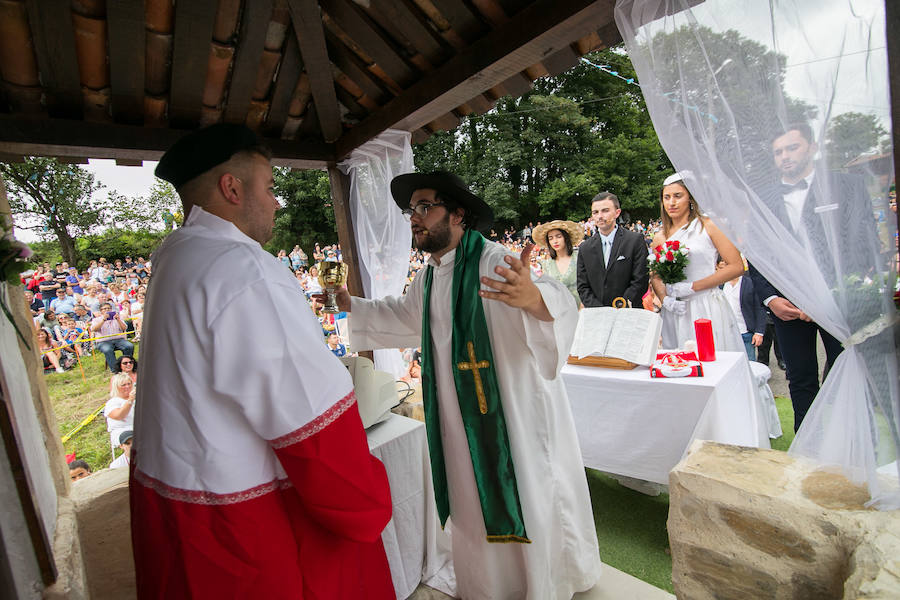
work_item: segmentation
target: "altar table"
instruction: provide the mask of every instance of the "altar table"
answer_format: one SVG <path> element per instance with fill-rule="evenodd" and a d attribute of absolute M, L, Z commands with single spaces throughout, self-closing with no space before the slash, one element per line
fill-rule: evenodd
<path fill-rule="evenodd" d="M 560 373 L 566 386 L 585 466 L 606 472 L 668 485 L 668 473 L 681 459 L 693 440 L 700 439 L 736 445 L 769 448 L 768 424 L 757 397 L 746 354 L 742 352 L 716 352 L 716 361 L 703 363 L 704 377 L 651 378 L 647 367 L 624 370 L 566 364 Z"/>
<path fill-rule="evenodd" d="M 441 529 L 435 503 L 427 446 L 425 426 L 422 422 L 391 413 L 387 420 L 372 426 L 366 431 L 370 450 L 385 466 L 390 484 L 393 509 L 392 517 L 382 535 L 397 599 L 408 598 L 421 581 L 450 594 L 455 593 L 455 577 L 453 572 L 449 534 Z"/>

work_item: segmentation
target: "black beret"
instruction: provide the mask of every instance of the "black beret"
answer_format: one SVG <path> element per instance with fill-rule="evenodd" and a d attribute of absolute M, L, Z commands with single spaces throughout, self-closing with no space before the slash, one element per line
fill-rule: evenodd
<path fill-rule="evenodd" d="M 163 155 L 155 170 L 156 176 L 171 183 L 176 188 L 218 165 L 227 161 L 238 152 L 262 147 L 262 143 L 256 134 L 244 125 L 220 123 L 191 132 L 180 139 Z"/>

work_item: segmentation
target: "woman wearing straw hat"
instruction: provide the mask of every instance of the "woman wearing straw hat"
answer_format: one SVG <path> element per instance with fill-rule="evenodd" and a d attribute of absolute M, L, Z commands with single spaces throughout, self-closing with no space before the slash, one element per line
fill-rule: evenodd
<path fill-rule="evenodd" d="M 541 224 L 534 228 L 532 236 L 535 243 L 548 249 L 551 258 L 541 261 L 541 266 L 544 273 L 564 284 L 572 294 L 578 306 L 582 305 L 577 289 L 577 246 L 582 240 L 584 236 L 582 228 L 574 222 L 565 220 L 555 220 L 548 223 Z"/>

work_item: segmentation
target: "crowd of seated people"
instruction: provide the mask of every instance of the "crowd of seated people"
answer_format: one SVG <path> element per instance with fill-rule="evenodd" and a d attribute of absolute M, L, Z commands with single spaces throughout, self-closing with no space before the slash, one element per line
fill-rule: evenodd
<path fill-rule="evenodd" d="M 74 358 L 90 355 L 95 349 L 104 355 L 108 369 L 115 373 L 122 356 L 133 356 L 135 342 L 140 340 L 146 292 L 153 266 L 141 256 L 135 262 L 129 255 L 110 264 L 105 258 L 90 261 L 89 267 L 82 271 L 61 261 L 52 269 L 48 262 L 22 274 L 26 302 L 31 312 L 41 348 L 46 372 L 61 372 L 74 365 Z"/>

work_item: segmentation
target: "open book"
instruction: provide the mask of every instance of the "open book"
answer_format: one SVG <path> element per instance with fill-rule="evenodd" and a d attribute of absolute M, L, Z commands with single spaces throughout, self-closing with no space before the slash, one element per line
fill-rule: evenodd
<path fill-rule="evenodd" d="M 662 325 L 661 317 L 656 313 L 641 309 L 617 309 L 610 307 L 583 308 L 579 315 L 579 320 L 570 354 L 578 358 L 583 358 L 590 355 L 617 358 L 641 365 L 649 366 L 654 362 L 659 344 Z"/>

